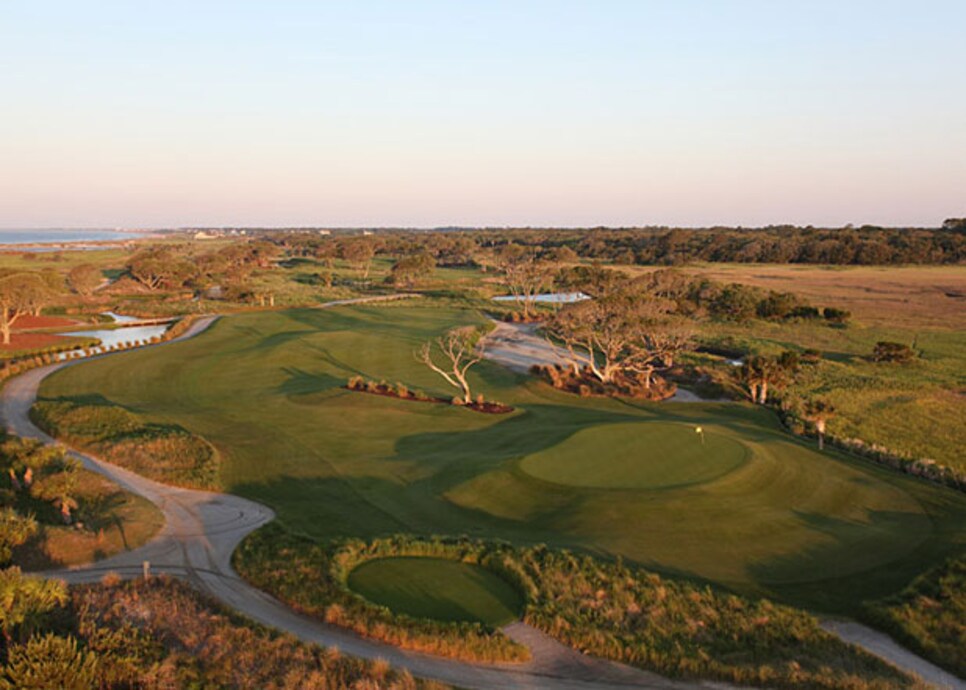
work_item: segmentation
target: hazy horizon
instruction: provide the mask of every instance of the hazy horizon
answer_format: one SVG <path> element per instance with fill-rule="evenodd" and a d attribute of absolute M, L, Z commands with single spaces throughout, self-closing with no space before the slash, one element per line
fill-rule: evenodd
<path fill-rule="evenodd" d="M 6 97 L 0 120 L 0 229 L 234 227 L 431 227 L 758 226 L 773 225 L 936 227 L 946 218 L 966 215 L 966 93 L 959 87 L 966 72 L 965 4 L 951 1 L 777 3 L 760 0 L 661 2 L 365 2 L 344 4 L 224 2 L 84 3 L 41 1 L 0 5 L 0 85 Z"/>

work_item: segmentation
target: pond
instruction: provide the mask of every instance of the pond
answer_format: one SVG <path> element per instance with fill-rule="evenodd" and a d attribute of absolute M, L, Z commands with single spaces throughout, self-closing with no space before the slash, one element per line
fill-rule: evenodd
<path fill-rule="evenodd" d="M 544 293 L 533 296 L 533 301 L 538 303 L 559 304 L 564 304 L 577 302 L 589 299 L 591 297 L 581 292 L 559 292 L 557 293 Z M 494 296 L 493 301 L 502 302 L 523 301 L 515 295 Z"/>
<path fill-rule="evenodd" d="M 101 341 L 100 347 L 90 348 L 90 352 L 99 353 L 117 345 L 142 341 L 147 341 L 152 338 L 161 336 L 167 329 L 169 324 L 162 323 L 153 325 L 123 327 L 61 332 L 57 335 L 85 338 L 95 338 Z M 117 324 L 134 323 L 140 320 L 136 317 L 127 316 L 108 312 L 104 314 L 111 316 Z M 59 358 L 63 359 L 67 358 L 67 353 L 62 353 Z"/>

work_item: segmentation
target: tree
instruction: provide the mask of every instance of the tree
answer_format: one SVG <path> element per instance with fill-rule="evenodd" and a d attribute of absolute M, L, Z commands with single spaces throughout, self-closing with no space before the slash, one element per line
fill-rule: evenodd
<path fill-rule="evenodd" d="M 818 449 L 823 451 L 827 420 L 833 416 L 836 410 L 833 404 L 827 400 L 823 399 L 812 399 L 806 402 L 803 412 L 803 418 L 814 425 L 818 438 Z"/>
<path fill-rule="evenodd" d="M 84 296 L 88 296 L 93 293 L 96 288 L 100 286 L 103 281 L 103 273 L 92 264 L 81 264 L 72 268 L 68 275 L 68 281 L 71 288 L 77 293 Z"/>
<path fill-rule="evenodd" d="M 525 320 L 529 319 L 534 314 L 535 297 L 553 285 L 553 276 L 552 265 L 540 259 L 535 248 L 509 243 L 501 248 L 496 255 L 496 264 L 502 270 L 506 287 L 522 306 L 522 313 Z"/>
<path fill-rule="evenodd" d="M 0 332 L 2 336 L 3 344 L 10 344 L 12 326 L 22 316 L 39 313 L 43 306 L 49 303 L 53 298 L 54 294 L 49 285 L 40 274 L 27 272 L 6 274 L 0 278 Z"/>
<path fill-rule="evenodd" d="M 725 286 L 713 301 L 711 307 L 712 313 L 724 319 L 740 322 L 747 321 L 755 315 L 759 301 L 759 292 L 754 288 L 736 283 Z"/>
<path fill-rule="evenodd" d="M 910 347 L 901 343 L 889 341 L 878 341 L 874 347 L 872 357 L 873 361 L 881 363 L 885 363 L 908 364 L 915 360 L 917 356 L 916 352 Z"/>
<path fill-rule="evenodd" d="M 444 379 L 447 383 L 461 391 L 463 395 L 462 399 L 465 404 L 472 402 L 471 388 L 467 378 L 468 370 L 483 359 L 483 346 L 479 329 L 470 326 L 455 328 L 433 341 L 425 343 L 416 353 L 416 358 Z M 434 349 L 439 351 L 445 362 L 441 365 L 437 365 L 434 360 Z"/>
<path fill-rule="evenodd" d="M 343 243 L 341 251 L 343 259 L 347 261 L 361 273 L 363 282 L 368 280 L 371 264 L 375 254 L 375 249 L 373 243 L 366 239 L 356 239 Z"/>
<path fill-rule="evenodd" d="M 406 287 L 412 287 L 422 278 L 432 273 L 436 264 L 435 258 L 426 252 L 422 252 L 417 254 L 401 258 L 395 262 L 391 270 L 391 279 L 394 285 Z"/>
<path fill-rule="evenodd" d="M 644 388 L 650 388 L 653 373 L 657 369 L 672 366 L 675 356 L 690 342 L 691 330 L 686 321 L 673 313 L 673 302 L 648 295 L 631 285 L 597 298 L 568 305 L 559 311 L 548 323 L 546 329 L 548 336 L 562 343 L 575 375 L 583 368 L 602 383 L 613 383 L 619 375 L 642 374 Z"/>
<path fill-rule="evenodd" d="M 768 398 L 769 386 L 778 387 L 784 384 L 788 375 L 788 370 L 774 358 L 758 355 L 754 355 L 747 358 L 741 366 L 736 371 L 736 379 L 746 387 L 751 401 L 760 404 L 765 404 Z"/>
<path fill-rule="evenodd" d="M 88 690 L 98 686 L 98 671 L 99 661 L 95 652 L 79 648 L 75 637 L 60 637 L 48 632 L 45 636 L 34 636 L 24 645 L 14 645 L 9 651 L 7 664 L 0 679 L 0 688 L 7 687 L 22 690 L 47 690 L 51 688 L 62 690 Z"/>
<path fill-rule="evenodd" d="M 66 603 L 68 599 L 66 584 L 62 581 L 23 575 L 19 567 L 13 566 L 0 571 L 0 631 L 9 645 L 13 638 L 13 634 L 19 627 L 22 639 L 26 638 L 29 632 L 43 615 Z"/>
<path fill-rule="evenodd" d="M 136 280 L 150 290 L 154 291 L 160 288 L 176 289 L 181 288 L 198 275 L 198 270 L 195 264 L 176 254 L 173 250 L 166 248 L 152 248 L 136 254 L 129 260 L 127 268 L 129 274 Z"/>
<path fill-rule="evenodd" d="M 37 532 L 37 521 L 31 516 L 22 515 L 10 507 L 0 509 L 0 566 L 8 563 L 12 557 L 14 548 L 23 544 Z"/>
<path fill-rule="evenodd" d="M 560 270 L 554 281 L 563 289 L 579 291 L 591 297 L 602 297 L 621 288 L 627 280 L 627 274 L 619 270 L 605 268 L 598 264 L 588 265 L 580 265 Z"/>

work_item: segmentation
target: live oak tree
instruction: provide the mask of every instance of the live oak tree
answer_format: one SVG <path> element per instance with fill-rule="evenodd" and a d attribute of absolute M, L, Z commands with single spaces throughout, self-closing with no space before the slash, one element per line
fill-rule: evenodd
<path fill-rule="evenodd" d="M 432 273 L 436 265 L 435 257 L 425 252 L 403 257 L 395 262 L 391 270 L 391 280 L 394 285 L 405 287 L 412 287 L 421 279 Z"/>
<path fill-rule="evenodd" d="M 168 248 L 156 248 L 146 250 L 135 255 L 129 260 L 127 268 L 129 274 L 137 281 L 150 290 L 154 291 L 161 288 L 174 289 L 182 288 L 199 273 L 196 264 Z"/>
<path fill-rule="evenodd" d="M 343 243 L 341 250 L 342 258 L 348 262 L 360 272 L 363 281 L 369 280 L 368 279 L 371 268 L 371 264 L 375 254 L 375 248 L 372 242 L 366 239 L 354 239 Z"/>
<path fill-rule="evenodd" d="M 502 272 L 505 286 L 521 305 L 523 318 L 528 319 L 533 315 L 536 296 L 553 285 L 553 265 L 541 259 L 537 248 L 510 243 L 500 248 L 495 254 L 495 263 Z"/>
<path fill-rule="evenodd" d="M 80 295 L 87 296 L 91 294 L 100 286 L 103 281 L 103 273 L 92 264 L 81 264 L 71 269 L 68 275 L 68 281 L 70 288 Z"/>
<path fill-rule="evenodd" d="M 676 355 L 690 343 L 692 331 L 688 321 L 676 315 L 671 301 L 648 295 L 628 286 L 597 298 L 568 305 L 562 309 L 548 322 L 546 331 L 553 344 L 561 343 L 574 374 L 585 370 L 602 383 L 613 383 L 620 377 L 640 379 L 646 389 L 650 388 L 655 371 L 672 366 Z"/>
<path fill-rule="evenodd" d="M 416 352 L 416 358 L 441 377 L 450 385 L 462 392 L 462 401 L 467 404 L 472 402 L 471 388 L 467 376 L 469 370 L 483 358 L 483 346 L 479 329 L 469 326 L 452 329 L 440 337 L 426 343 Z M 442 360 L 439 365 L 436 360 Z"/>
<path fill-rule="evenodd" d="M 53 300 L 55 293 L 49 282 L 38 273 L 20 272 L 0 276 L 0 328 L 3 344 L 11 344 L 11 330 L 15 322 L 23 316 L 30 314 L 38 314 L 42 308 Z"/>

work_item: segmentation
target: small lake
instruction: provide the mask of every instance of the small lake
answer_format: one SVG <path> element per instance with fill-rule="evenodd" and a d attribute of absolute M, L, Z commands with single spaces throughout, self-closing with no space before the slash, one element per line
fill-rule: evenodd
<path fill-rule="evenodd" d="M 91 348 L 92 352 L 98 353 L 117 345 L 142 341 L 147 341 L 152 338 L 160 336 L 166 331 L 170 324 L 159 324 L 155 325 L 136 326 L 108 329 L 104 328 L 88 330 L 62 332 L 57 335 L 86 338 L 95 338 L 101 341 L 101 345 L 96 348 Z M 103 313 L 112 317 L 117 324 L 132 323 L 139 321 L 138 317 L 122 315 L 111 312 Z M 66 358 L 66 352 L 59 357 L 62 359 Z"/>
<path fill-rule="evenodd" d="M 559 304 L 573 303 L 589 299 L 591 297 L 581 292 L 559 292 L 557 293 L 543 293 L 534 296 L 533 301 L 538 303 Z M 493 301 L 504 302 L 523 301 L 515 295 L 494 296 Z"/>

